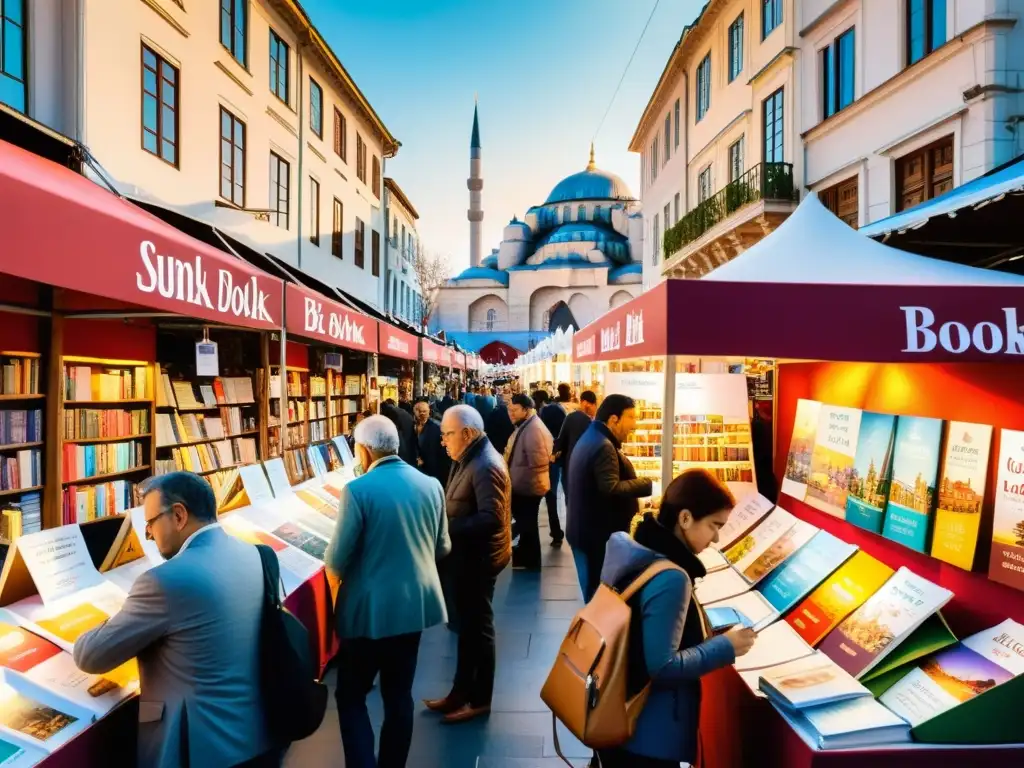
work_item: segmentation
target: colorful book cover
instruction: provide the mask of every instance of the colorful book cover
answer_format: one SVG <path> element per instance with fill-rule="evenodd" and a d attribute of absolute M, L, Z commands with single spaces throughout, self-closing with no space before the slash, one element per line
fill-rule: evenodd
<path fill-rule="evenodd" d="M 901 719 L 871 697 L 861 697 L 810 708 L 801 713 L 803 720 L 810 726 L 820 748 L 827 749 L 876 745 L 886 743 L 897 743 L 910 741 L 909 728 Z"/>
<path fill-rule="evenodd" d="M 786 619 L 809 645 L 815 646 L 844 619 L 880 588 L 893 575 L 893 569 L 862 551 L 858 551 L 805 599 Z"/>
<path fill-rule="evenodd" d="M 819 650 L 812 655 L 768 670 L 762 675 L 759 685 L 770 699 L 790 708 L 798 710 L 861 697 L 870 697 L 872 693 Z"/>
<path fill-rule="evenodd" d="M 797 519 L 791 513 L 777 506 L 764 520 L 724 553 L 727 560 L 741 572 L 746 568 L 796 523 Z"/>
<path fill-rule="evenodd" d="M 819 530 L 814 526 L 801 520 L 796 520 L 794 524 L 766 550 L 742 571 L 742 575 L 752 584 L 756 584 L 772 572 L 780 565 L 809 542 Z"/>
<path fill-rule="evenodd" d="M 1024 432 L 1003 429 L 1000 438 L 1000 449 L 994 510 L 993 534 L 989 570 L 989 579 L 1024 591 Z"/>
<path fill-rule="evenodd" d="M 943 424 L 942 420 L 923 417 L 903 416 L 898 420 L 893 466 L 893 474 L 883 529 L 883 536 L 919 552 L 927 552 L 935 493 Z"/>
<path fill-rule="evenodd" d="M 6 741 L 7 740 L 0 739 L 0 766 L 2 766 L 13 760 L 23 754 L 23 750 L 19 747 Z"/>
<path fill-rule="evenodd" d="M 806 503 L 814 508 L 840 518 L 845 518 L 846 502 L 859 434 L 862 411 L 858 409 L 828 405 L 822 405 L 819 410 L 818 423 L 807 482 Z"/>
<path fill-rule="evenodd" d="M 886 584 L 837 626 L 822 642 L 820 648 L 849 673 L 859 678 L 877 664 L 900 642 L 952 597 L 952 593 L 918 576 L 905 567 L 901 567 Z"/>
<path fill-rule="evenodd" d="M 786 613 L 856 552 L 857 547 L 842 540 L 825 531 L 818 531 L 811 540 L 758 584 L 756 588 L 780 614 Z"/>
<path fill-rule="evenodd" d="M 79 718 L 22 695 L 5 685 L 3 694 L 0 698 L 0 724 L 14 731 L 25 735 L 42 743 L 46 743 L 77 722 Z"/>
<path fill-rule="evenodd" d="M 27 672 L 39 664 L 63 652 L 58 646 L 23 629 L 9 624 L 0 623 L 0 667 L 23 673 Z"/>
<path fill-rule="evenodd" d="M 786 494 L 801 501 L 805 499 L 819 417 L 820 403 L 812 400 L 798 399 L 794 424 L 781 491 Z"/>
<path fill-rule="evenodd" d="M 1006 619 L 997 626 L 977 633 L 963 640 L 964 645 L 1010 672 L 1014 677 L 1024 675 L 1024 626 L 1011 619 Z"/>
<path fill-rule="evenodd" d="M 720 529 L 718 543 L 712 545 L 721 550 L 727 550 L 774 509 L 775 504 L 759 494 L 755 493 L 741 499 L 734 508 L 724 526 Z"/>
<path fill-rule="evenodd" d="M 862 412 L 856 452 L 851 470 L 845 517 L 847 521 L 872 532 L 881 534 L 883 525 L 884 510 L 888 497 L 892 474 L 892 466 L 897 420 L 895 415 L 870 412 Z"/>
<path fill-rule="evenodd" d="M 947 437 L 940 476 L 931 556 L 970 571 L 975 557 L 989 460 L 992 432 L 992 426 L 949 421 L 947 428 Z"/>
<path fill-rule="evenodd" d="M 961 643 L 923 659 L 904 677 L 879 697 L 879 701 L 911 725 L 915 726 L 972 698 L 1012 678 L 1012 673 Z"/>

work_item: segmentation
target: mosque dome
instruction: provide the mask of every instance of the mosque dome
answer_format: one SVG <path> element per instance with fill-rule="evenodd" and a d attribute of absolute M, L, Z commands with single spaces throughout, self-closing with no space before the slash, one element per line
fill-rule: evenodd
<path fill-rule="evenodd" d="M 552 204 L 575 201 L 590 200 L 622 200 L 629 201 L 635 199 L 625 182 L 615 174 L 597 169 L 594 160 L 594 151 L 592 145 L 590 160 L 585 170 L 568 176 L 555 185 L 544 204 Z"/>
<path fill-rule="evenodd" d="M 509 278 L 506 272 L 497 269 L 481 266 L 468 268 L 458 275 L 450 280 L 451 283 L 456 284 L 466 281 L 492 281 L 505 287 L 509 285 Z"/>

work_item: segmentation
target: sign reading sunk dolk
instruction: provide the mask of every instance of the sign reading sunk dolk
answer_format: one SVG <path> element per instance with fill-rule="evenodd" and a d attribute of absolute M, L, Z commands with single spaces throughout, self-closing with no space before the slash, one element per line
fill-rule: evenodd
<path fill-rule="evenodd" d="M 286 324 L 289 333 L 352 349 L 370 352 L 377 352 L 377 322 L 368 316 L 361 314 L 306 288 L 290 284 L 286 288 Z"/>

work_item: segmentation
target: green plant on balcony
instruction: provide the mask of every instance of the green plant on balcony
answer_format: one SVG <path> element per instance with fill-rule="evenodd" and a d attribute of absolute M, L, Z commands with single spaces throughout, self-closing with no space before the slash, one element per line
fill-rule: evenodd
<path fill-rule="evenodd" d="M 799 197 L 793 182 L 792 163 L 763 163 L 755 166 L 697 205 L 664 233 L 663 242 L 664 253 L 669 257 L 691 242 L 696 240 L 729 216 L 746 206 L 761 200 L 795 201 Z"/>

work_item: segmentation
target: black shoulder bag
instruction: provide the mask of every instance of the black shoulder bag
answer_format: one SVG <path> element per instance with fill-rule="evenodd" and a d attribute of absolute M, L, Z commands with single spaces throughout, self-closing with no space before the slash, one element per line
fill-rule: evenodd
<path fill-rule="evenodd" d="M 281 747 L 308 737 L 318 729 L 325 715 L 328 693 L 326 686 L 317 681 L 318 665 L 312 657 L 308 631 L 298 619 L 284 608 L 280 596 L 280 573 L 276 553 L 267 545 L 256 545 L 261 558 L 264 580 L 264 591 L 260 643 L 260 682 L 266 725 L 275 745 Z"/>

